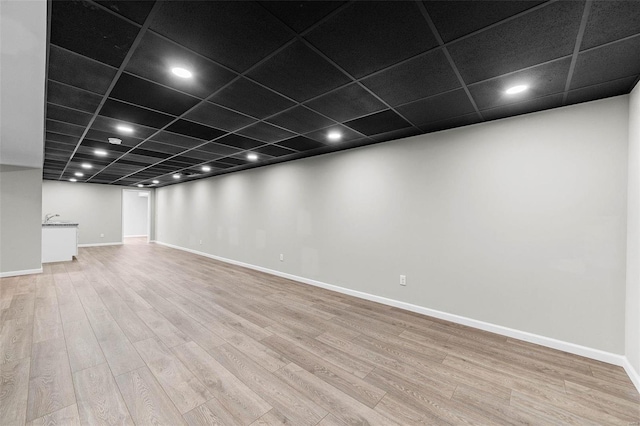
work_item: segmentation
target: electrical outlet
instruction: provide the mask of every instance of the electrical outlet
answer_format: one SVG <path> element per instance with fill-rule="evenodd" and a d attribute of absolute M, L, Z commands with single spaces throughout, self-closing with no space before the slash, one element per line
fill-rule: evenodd
<path fill-rule="evenodd" d="M 405 286 L 406 286 L 406 276 L 404 275 L 400 275 L 400 285 Z"/>
<path fill-rule="evenodd" d="M 101 238 L 104 238 L 104 234 L 102 232 L 100 235 Z"/>
<path fill-rule="evenodd" d="M 284 254 L 280 254 L 280 261 L 284 261 Z"/>

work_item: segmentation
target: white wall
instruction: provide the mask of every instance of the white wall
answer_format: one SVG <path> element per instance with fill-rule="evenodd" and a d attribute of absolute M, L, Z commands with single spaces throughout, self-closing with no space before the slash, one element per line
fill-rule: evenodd
<path fill-rule="evenodd" d="M 628 205 L 627 264 L 626 307 L 626 356 L 635 371 L 636 386 L 640 387 L 640 85 L 636 85 L 630 96 L 629 121 Z"/>
<path fill-rule="evenodd" d="M 387 298 L 623 355 L 624 339 L 628 97 L 624 96 L 301 160 L 157 189 L 157 240 L 163 242 Z M 399 274 L 407 275 L 407 287 L 398 286 Z"/>
<path fill-rule="evenodd" d="M 123 190 L 123 228 L 124 236 L 148 236 L 149 230 L 149 225 L 148 206 L 150 194 L 148 191 Z M 146 194 L 146 197 L 141 197 L 140 194 Z"/>
<path fill-rule="evenodd" d="M 118 243 L 122 242 L 122 187 L 96 184 L 49 181 L 44 181 L 42 187 L 42 216 L 49 213 L 61 215 L 56 220 L 79 222 L 80 239 L 79 244 L 95 244 Z"/>

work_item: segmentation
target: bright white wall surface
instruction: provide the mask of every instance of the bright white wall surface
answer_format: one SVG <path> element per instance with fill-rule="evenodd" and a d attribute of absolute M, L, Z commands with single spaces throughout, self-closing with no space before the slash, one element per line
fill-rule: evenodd
<path fill-rule="evenodd" d="M 147 236 L 149 232 L 149 220 L 148 213 L 149 191 L 123 190 L 123 228 L 124 236 Z M 140 194 L 148 194 L 144 197 L 140 196 Z"/>
<path fill-rule="evenodd" d="M 626 356 L 640 380 L 640 85 L 636 85 L 629 98 L 629 139 L 628 194 L 627 275 L 626 300 Z"/>
<path fill-rule="evenodd" d="M 0 274 L 7 275 L 28 271 L 40 270 L 41 265 L 41 193 L 42 169 L 0 165 Z"/>
<path fill-rule="evenodd" d="M 387 298 L 618 354 L 624 354 L 624 334 L 628 113 L 628 95 L 325 155 L 157 189 L 157 237 L 158 241 Z M 407 275 L 407 287 L 399 286 L 399 274 Z"/>
<path fill-rule="evenodd" d="M 80 244 L 93 244 L 116 243 L 122 242 L 122 187 L 96 184 L 49 181 L 44 181 L 42 185 L 42 217 L 48 213 L 61 215 L 56 220 L 79 222 Z M 99 236 L 104 233 L 104 237 Z"/>

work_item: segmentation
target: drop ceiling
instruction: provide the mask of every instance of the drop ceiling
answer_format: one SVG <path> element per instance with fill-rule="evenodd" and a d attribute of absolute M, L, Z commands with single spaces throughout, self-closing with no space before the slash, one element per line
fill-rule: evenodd
<path fill-rule="evenodd" d="M 381 142 L 629 93 L 640 76 L 640 1 L 359 1 L 355 2 L 133 1 L 54 1 L 49 3 L 49 42 L 44 179 L 156 187 Z M 525 83 L 530 89 L 517 95 L 506 95 L 506 88 Z M 178 66 L 192 71 L 192 78 L 179 78 L 171 70 Z M 328 141 L 328 133 L 340 132 L 341 141 Z M 112 136 L 123 140 L 119 146 L 107 143 Z M 134 129 L 128 134 L 116 129 L 120 124 Z M 96 157 L 95 149 L 106 149 L 108 156 Z M 247 160 L 249 152 L 259 155 L 256 161 Z M 92 169 L 82 169 L 82 163 L 91 163 Z"/>

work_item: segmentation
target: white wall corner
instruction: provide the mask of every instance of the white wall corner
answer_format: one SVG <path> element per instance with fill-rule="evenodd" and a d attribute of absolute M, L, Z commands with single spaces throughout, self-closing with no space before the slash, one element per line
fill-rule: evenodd
<path fill-rule="evenodd" d="M 10 277 L 35 274 L 39 274 L 43 272 L 43 268 L 41 266 L 40 268 L 34 269 L 15 271 L 0 272 L 0 278 Z"/>
<path fill-rule="evenodd" d="M 551 348 L 603 362 L 623 367 L 628 372 L 633 370 L 627 359 L 622 355 L 604 351 L 527 332 L 485 322 L 420 306 L 342 287 L 317 281 L 246 263 L 167 243 L 160 241 L 156 241 L 157 244 L 191 253 L 227 263 L 255 270 L 288 279 L 322 288 L 363 299 L 452 322 L 505 336 Z M 638 388 L 638 375 L 635 371 L 635 380 L 631 373 L 628 373 Z"/>
<path fill-rule="evenodd" d="M 640 393 L 640 372 L 636 371 L 633 367 L 628 358 L 624 357 L 623 363 L 623 367 L 628 375 L 630 379 L 635 386 L 639 393 Z"/>

